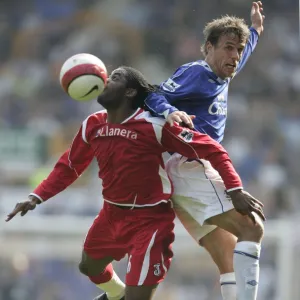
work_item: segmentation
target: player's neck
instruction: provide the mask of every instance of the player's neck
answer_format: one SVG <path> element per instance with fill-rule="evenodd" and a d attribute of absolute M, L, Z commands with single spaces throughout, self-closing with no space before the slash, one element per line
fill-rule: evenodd
<path fill-rule="evenodd" d="M 107 109 L 107 122 L 110 123 L 121 123 L 132 115 L 133 115 L 136 110 L 136 109 L 129 108 L 119 107 L 121 108 L 113 109 Z"/>

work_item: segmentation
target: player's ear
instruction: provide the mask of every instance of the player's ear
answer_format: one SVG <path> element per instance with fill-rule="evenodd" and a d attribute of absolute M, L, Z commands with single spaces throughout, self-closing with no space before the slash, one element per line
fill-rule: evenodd
<path fill-rule="evenodd" d="M 207 54 L 211 49 L 212 51 L 213 46 L 211 42 L 209 41 L 207 41 L 205 45 L 206 50 Z"/>
<path fill-rule="evenodd" d="M 136 96 L 137 92 L 137 90 L 132 88 L 127 88 L 126 91 L 126 93 L 125 93 L 127 97 L 132 98 Z"/>

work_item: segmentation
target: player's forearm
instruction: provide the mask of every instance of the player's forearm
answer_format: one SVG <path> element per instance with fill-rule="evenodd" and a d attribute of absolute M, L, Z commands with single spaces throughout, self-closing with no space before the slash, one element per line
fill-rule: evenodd
<path fill-rule="evenodd" d="M 254 50 L 257 44 L 259 37 L 259 35 L 255 28 L 251 27 L 250 30 L 250 36 L 244 50 L 240 61 L 237 69 L 237 73 L 239 73 L 243 68 L 247 62 Z"/>
<path fill-rule="evenodd" d="M 193 155 L 192 151 L 187 157 L 194 158 L 201 158 L 209 161 L 213 167 L 213 168 L 217 170 L 221 177 L 224 182 L 225 186 L 227 190 L 242 189 L 242 182 L 231 161 L 226 151 L 220 144 L 213 140 L 209 136 L 203 135 L 203 137 L 200 141 L 200 137 L 197 143 L 191 143 L 191 145 L 195 151 Z"/>
<path fill-rule="evenodd" d="M 219 173 L 224 182 L 226 189 L 230 191 L 238 188 L 242 189 L 242 182 L 231 161 L 227 152 L 222 145 L 218 143 L 207 135 L 198 135 L 199 142 L 202 143 L 197 146 L 198 155 L 202 157 L 210 162 L 214 169 L 216 169 Z"/>
<path fill-rule="evenodd" d="M 248 41 L 244 50 L 243 55 L 244 56 L 248 58 L 251 55 L 255 48 L 258 42 L 259 38 L 260 32 L 257 32 L 260 30 L 255 27 L 251 26 L 250 29 L 250 35 Z"/>
<path fill-rule="evenodd" d="M 78 174 L 66 164 L 58 162 L 55 167 L 48 177 L 39 184 L 30 195 L 37 197 L 41 202 L 43 202 L 53 197 L 65 189 L 70 185 L 78 178 Z"/>
<path fill-rule="evenodd" d="M 166 118 L 171 113 L 178 110 L 178 109 L 170 104 L 164 95 L 160 94 L 153 93 L 146 98 L 145 103 L 148 108 L 152 111 L 157 114 L 165 117 Z"/>
<path fill-rule="evenodd" d="M 250 29 L 250 35 L 242 56 L 241 63 L 246 62 L 249 58 L 255 49 L 257 45 L 259 39 L 260 33 L 261 32 L 258 28 L 251 26 Z"/>
<path fill-rule="evenodd" d="M 211 157 L 205 157 L 210 161 L 212 165 L 219 173 L 225 184 L 227 191 L 231 191 L 237 189 L 242 189 L 243 187 L 242 182 L 231 161 L 227 153 L 225 151 L 224 153 L 220 152 L 216 152 L 216 153 L 210 156 Z"/>
<path fill-rule="evenodd" d="M 259 37 L 261 35 L 263 31 L 263 27 L 259 25 L 255 24 L 252 24 L 250 28 L 250 32 L 252 27 L 256 32 L 258 35 Z"/>

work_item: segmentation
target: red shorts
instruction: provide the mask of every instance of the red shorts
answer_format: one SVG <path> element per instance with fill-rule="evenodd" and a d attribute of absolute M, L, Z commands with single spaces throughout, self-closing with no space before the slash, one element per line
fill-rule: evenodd
<path fill-rule="evenodd" d="M 169 268 L 173 254 L 171 247 L 174 240 L 174 222 L 175 214 L 170 203 L 166 204 L 160 204 L 149 208 L 127 209 L 123 209 L 111 204 L 105 203 L 103 208 L 89 230 L 84 245 L 84 250 L 88 256 L 96 260 L 99 260 L 106 257 L 111 257 L 115 260 L 120 261 L 127 253 L 128 257 L 128 264 L 126 278 L 126 285 L 135 286 L 157 284 L 163 280 Z"/>

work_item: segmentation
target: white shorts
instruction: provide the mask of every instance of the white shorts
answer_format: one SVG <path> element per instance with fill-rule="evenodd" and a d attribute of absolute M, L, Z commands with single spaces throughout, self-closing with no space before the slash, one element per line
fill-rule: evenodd
<path fill-rule="evenodd" d="M 198 160 L 188 161 L 188 159 L 178 154 L 173 154 L 166 163 L 166 167 L 168 174 L 174 185 L 174 193 L 172 198 L 177 216 L 183 225 L 193 238 L 198 242 L 204 236 L 216 228 L 216 226 L 210 225 L 205 225 L 204 222 L 211 217 L 221 214 L 234 208 L 230 198 L 226 193 L 226 188 L 219 174 L 211 165 L 209 161 L 203 160 Z"/>

